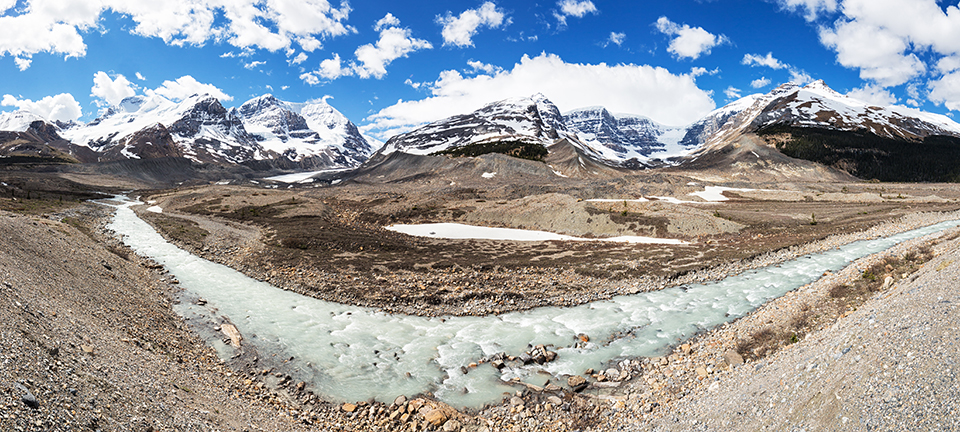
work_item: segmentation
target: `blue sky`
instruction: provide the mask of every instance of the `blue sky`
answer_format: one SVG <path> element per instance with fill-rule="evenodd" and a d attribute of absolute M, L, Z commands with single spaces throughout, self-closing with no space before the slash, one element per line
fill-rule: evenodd
<path fill-rule="evenodd" d="M 421 123 L 476 109 L 490 101 L 542 92 L 563 111 L 602 104 L 612 111 L 644 115 L 667 125 L 683 125 L 743 95 L 769 91 L 781 83 L 822 79 L 836 90 L 878 104 L 895 103 L 950 115 L 960 109 L 960 11 L 955 0 L 699 0 L 643 1 L 555 0 L 537 2 L 455 1 L 199 0 L 0 0 L 0 92 L 3 111 L 25 108 L 50 119 L 91 121 L 101 108 L 132 94 L 159 95 L 175 100 L 201 91 L 215 94 L 227 108 L 268 92 L 293 103 L 324 98 L 369 134 L 382 139 Z"/>

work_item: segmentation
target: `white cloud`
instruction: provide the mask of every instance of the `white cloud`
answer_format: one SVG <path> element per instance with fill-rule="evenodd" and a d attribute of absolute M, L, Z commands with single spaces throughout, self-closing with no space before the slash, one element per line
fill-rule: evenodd
<path fill-rule="evenodd" d="M 317 39 L 311 36 L 309 37 L 302 37 L 298 39 L 298 43 L 304 51 L 308 52 L 312 52 L 322 47 L 322 43 Z"/>
<path fill-rule="evenodd" d="M 837 53 L 837 62 L 846 67 L 859 70 L 861 78 L 876 86 L 891 87 L 913 82 L 925 84 L 929 91 L 927 96 L 930 101 L 947 106 L 951 110 L 960 109 L 960 91 L 956 90 L 957 72 L 960 68 L 960 9 L 955 2 L 944 2 L 936 0 L 843 0 L 839 10 L 843 15 L 830 26 L 821 28 L 820 37 L 822 43 Z M 919 91 L 913 91 L 908 102 L 918 103 Z M 941 2 L 954 4 L 941 6 Z"/>
<path fill-rule="evenodd" d="M 32 62 L 32 59 L 28 57 L 19 57 L 19 56 L 14 58 L 15 63 L 20 71 L 24 71 L 29 68 Z"/>
<path fill-rule="evenodd" d="M 471 68 L 470 73 L 477 73 L 482 72 L 488 74 L 494 74 L 504 70 L 500 67 L 495 65 L 482 63 L 484 62 L 470 60 L 467 63 L 470 68 Z"/>
<path fill-rule="evenodd" d="M 119 74 L 113 80 L 106 72 L 100 71 L 95 74 L 93 79 L 94 85 L 91 89 L 91 96 L 95 97 L 100 99 L 108 105 L 117 105 L 125 98 L 132 96 L 136 94 L 136 86 L 123 76 Z"/>
<path fill-rule="evenodd" d="M 252 62 L 244 64 L 244 66 L 243 67 L 249 70 L 251 70 L 266 64 L 266 61 L 252 61 Z"/>
<path fill-rule="evenodd" d="M 761 66 L 777 70 L 783 69 L 787 69 L 790 74 L 790 81 L 800 85 L 806 84 L 814 81 L 812 77 L 803 70 L 789 64 L 784 63 L 773 57 L 772 53 L 769 53 L 764 56 L 757 54 L 746 54 L 740 63 L 753 67 Z M 750 84 L 755 88 L 763 87 L 771 82 L 760 85 L 760 80 L 756 80 Z"/>
<path fill-rule="evenodd" d="M 414 89 L 418 89 L 422 87 L 424 83 L 416 82 L 414 82 L 409 78 L 404 81 L 404 84 L 409 86 Z"/>
<path fill-rule="evenodd" d="M 763 66 L 775 69 L 782 69 L 787 67 L 787 66 L 772 56 L 772 53 L 768 53 L 765 57 L 757 54 L 751 54 L 747 53 L 744 57 L 741 63 L 752 67 L 757 66 Z"/>
<path fill-rule="evenodd" d="M 446 16 L 437 16 L 436 21 L 443 26 L 441 33 L 444 40 L 444 46 L 453 45 L 460 47 L 473 46 L 472 37 L 478 33 L 480 27 L 497 28 L 504 24 L 505 13 L 492 2 L 486 2 L 477 9 L 469 9 L 463 12 L 457 17 L 453 17 L 451 13 L 447 12 Z"/>
<path fill-rule="evenodd" d="M 82 113 L 80 105 L 70 93 L 64 93 L 53 96 L 47 96 L 37 101 L 25 99 L 20 99 L 8 94 L 4 95 L 0 104 L 3 106 L 13 106 L 30 112 L 50 121 L 73 121 L 78 120 Z"/>
<path fill-rule="evenodd" d="M 771 80 L 765 77 L 761 77 L 761 78 L 751 81 L 751 87 L 755 88 L 760 88 L 765 87 L 771 84 Z"/>
<path fill-rule="evenodd" d="M 581 18 L 588 13 L 596 13 L 597 9 L 593 2 L 589 0 L 563 0 L 558 3 L 561 13 L 566 16 L 573 16 Z"/>
<path fill-rule="evenodd" d="M 560 12 L 554 12 L 554 16 L 558 21 L 561 27 L 566 25 L 566 18 L 570 16 L 581 18 L 590 13 L 597 13 L 598 11 L 593 2 L 589 0 L 562 0 L 557 3 Z"/>
<path fill-rule="evenodd" d="M 3 13 L 12 8 L 16 5 L 17 1 L 18 0 L 0 0 L 0 13 Z"/>
<path fill-rule="evenodd" d="M 386 28 L 391 27 L 396 27 L 400 25 L 399 19 L 395 17 L 392 13 L 387 13 L 384 17 L 377 21 L 373 29 L 378 32 Z"/>
<path fill-rule="evenodd" d="M 136 72 L 135 75 L 137 79 L 141 81 L 145 81 L 146 79 L 140 72 Z"/>
<path fill-rule="evenodd" d="M 711 70 L 701 67 L 693 67 L 691 69 L 690 76 L 694 78 L 704 75 L 715 75 L 719 73 L 721 69 L 717 68 Z"/>
<path fill-rule="evenodd" d="M 838 6 L 838 0 L 778 0 L 778 3 L 783 7 L 790 10 L 798 10 L 802 9 L 806 11 L 805 18 L 809 21 L 813 21 L 822 13 L 832 13 L 836 11 Z"/>
<path fill-rule="evenodd" d="M 222 101 L 230 101 L 234 98 L 228 95 L 214 85 L 201 83 L 191 76 L 187 75 L 177 79 L 176 81 L 165 80 L 160 87 L 151 91 L 169 99 L 176 101 L 181 100 L 196 94 L 208 94 L 217 98 Z"/>
<path fill-rule="evenodd" d="M 27 1 L 23 14 L 0 16 L 0 28 L 4 28 L 4 35 L 0 40 L 0 54 L 24 58 L 36 53 L 45 52 L 79 58 L 86 54 L 86 45 L 81 34 L 97 26 L 102 16 L 109 12 L 126 16 L 134 23 L 130 33 L 146 37 L 158 37 L 168 44 L 180 46 L 186 44 L 201 45 L 209 41 L 225 41 L 240 48 L 261 48 L 274 51 L 299 43 L 306 51 L 319 48 L 319 38 L 340 36 L 356 30 L 344 24 L 351 10 L 345 0 L 340 7 L 332 7 L 328 0 L 168 0 L 161 5 L 151 0 L 67 0 L 45 1 Z M 0 8 L 6 7 L 12 0 L 0 0 Z"/>
<path fill-rule="evenodd" d="M 349 66 L 344 68 L 339 54 L 334 53 L 334 57 L 330 59 L 326 59 L 321 62 L 319 68 L 314 71 L 301 74 L 300 79 L 310 85 L 316 85 L 320 83 L 321 79 L 326 80 L 334 80 L 341 77 L 353 75 L 353 71 Z"/>
<path fill-rule="evenodd" d="M 376 28 L 380 33 L 379 40 L 374 44 L 367 44 L 360 47 L 355 51 L 356 60 L 360 63 L 352 65 L 353 71 L 361 78 L 381 78 L 387 74 L 386 66 L 398 58 L 405 57 L 410 53 L 423 49 L 432 49 L 432 44 L 425 40 L 413 38 L 411 30 L 399 27 L 399 20 L 388 13 L 384 18 L 377 22 Z"/>
<path fill-rule="evenodd" d="M 928 96 L 929 100 L 938 105 L 945 105 L 949 110 L 960 111 L 960 72 L 953 72 L 944 76 L 939 79 L 930 83 L 930 91 Z"/>
<path fill-rule="evenodd" d="M 810 83 L 814 81 L 813 77 L 804 71 L 799 69 L 794 68 L 790 68 L 789 72 L 791 76 L 790 81 L 798 85 L 804 85 Z"/>
<path fill-rule="evenodd" d="M 295 58 L 287 60 L 288 65 L 292 66 L 301 64 L 302 63 L 308 59 L 308 57 L 305 53 L 301 52 Z"/>
<path fill-rule="evenodd" d="M 667 50 L 679 58 L 685 58 L 696 59 L 705 54 L 710 54 L 712 48 L 720 44 L 727 42 L 727 38 L 722 35 L 718 36 L 714 35 L 699 27 L 691 27 L 685 24 L 681 26 L 671 21 L 664 16 L 659 18 L 655 24 L 657 28 L 660 32 L 673 37 L 670 42 Z"/>
<path fill-rule="evenodd" d="M 301 74 L 300 79 L 311 85 L 319 84 L 321 79 L 332 80 L 342 77 L 355 75 L 362 79 L 373 78 L 379 79 L 387 74 L 386 66 L 398 58 L 407 57 L 410 53 L 423 49 L 432 49 L 432 44 L 425 40 L 413 38 L 411 30 L 398 27 L 401 21 L 388 12 L 382 19 L 378 20 L 374 28 L 380 33 L 378 41 L 374 44 L 366 44 L 357 48 L 355 52 L 356 60 L 345 66 L 338 54 L 334 54 L 334 58 L 325 60 L 321 62 L 319 69 Z"/>
<path fill-rule="evenodd" d="M 608 42 L 616 44 L 618 46 L 622 46 L 626 38 L 626 34 L 624 33 L 611 32 L 608 38 Z"/>
<path fill-rule="evenodd" d="M 914 54 L 905 54 L 908 47 L 908 41 L 885 29 L 856 21 L 837 23 L 834 28 L 825 28 L 821 30 L 820 37 L 823 44 L 837 52 L 837 61 L 842 65 L 849 68 L 858 68 L 862 79 L 875 81 L 885 87 L 900 85 L 926 72 L 926 65 Z"/>
<path fill-rule="evenodd" d="M 950 73 L 960 69 L 960 56 L 951 56 L 947 57 L 944 57 L 938 61 L 936 65 L 936 69 L 940 72 L 944 74 Z"/>
<path fill-rule="evenodd" d="M 888 106 L 896 103 L 899 100 L 890 92 L 885 90 L 881 87 L 874 85 L 866 85 L 852 90 L 846 94 L 849 97 L 878 106 Z"/>
<path fill-rule="evenodd" d="M 491 102 L 520 95 L 545 94 L 563 111 L 588 106 L 601 105 L 612 111 L 643 115 L 665 124 L 688 124 L 714 108 L 715 104 L 708 92 L 697 87 L 693 76 L 686 74 L 674 75 L 665 69 L 651 66 L 565 63 L 559 56 L 545 53 L 533 58 L 525 56 L 510 70 L 505 70 L 492 74 L 465 77 L 455 70 L 443 71 L 431 87 L 432 96 L 418 101 L 401 101 L 367 118 L 370 123 L 363 127 L 364 132 L 383 138 L 441 118 L 473 111 Z"/>
<path fill-rule="evenodd" d="M 742 90 L 739 89 L 731 86 L 724 90 L 724 92 L 725 96 L 729 99 L 740 99 L 742 96 Z"/>

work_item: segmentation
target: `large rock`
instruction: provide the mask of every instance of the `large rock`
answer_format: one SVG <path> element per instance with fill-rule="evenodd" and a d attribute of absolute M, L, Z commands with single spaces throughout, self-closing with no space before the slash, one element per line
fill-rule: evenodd
<path fill-rule="evenodd" d="M 726 362 L 731 366 L 742 365 L 744 361 L 743 357 L 737 352 L 733 350 L 729 350 L 724 353 L 723 357 Z"/>
<path fill-rule="evenodd" d="M 16 387 L 24 393 L 21 398 L 22 402 L 29 407 L 33 409 L 39 409 L 39 403 L 35 396 L 25 387 L 19 384 L 16 384 Z"/>
<path fill-rule="evenodd" d="M 242 337 L 239 331 L 235 325 L 227 323 L 221 324 L 220 329 L 231 341 L 231 344 L 236 348 L 240 348 L 241 344 Z"/>
<path fill-rule="evenodd" d="M 575 375 L 568 378 L 567 381 L 568 386 L 570 387 L 572 391 L 577 392 L 581 391 L 587 386 L 587 382 L 585 378 L 579 375 Z"/>

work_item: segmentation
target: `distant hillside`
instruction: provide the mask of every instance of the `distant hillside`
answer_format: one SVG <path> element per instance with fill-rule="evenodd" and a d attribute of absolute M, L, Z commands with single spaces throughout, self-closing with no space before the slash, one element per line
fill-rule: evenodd
<path fill-rule="evenodd" d="M 851 132 L 812 127 L 799 127 L 776 125 L 762 129 L 757 133 L 787 156 L 807 160 L 843 170 L 861 179 L 888 182 L 960 182 L 960 138 L 950 136 L 930 135 L 915 141 L 881 137 L 865 130 Z"/>

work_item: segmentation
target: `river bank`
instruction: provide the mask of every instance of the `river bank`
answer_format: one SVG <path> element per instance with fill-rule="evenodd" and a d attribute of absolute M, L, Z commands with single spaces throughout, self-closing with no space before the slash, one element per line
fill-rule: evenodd
<path fill-rule="evenodd" d="M 450 430 L 528 430 L 533 422 L 542 430 L 607 430 L 618 426 L 636 430 L 653 424 L 665 430 L 689 429 L 693 424 L 672 422 L 681 408 L 712 427 L 707 416 L 732 419 L 699 402 L 719 393 L 729 400 L 737 399 L 751 379 L 766 388 L 775 388 L 778 376 L 744 375 L 751 371 L 785 368 L 779 358 L 800 349 L 835 355 L 836 347 L 820 345 L 819 333 L 769 357 L 727 370 L 720 364 L 737 342 L 790 315 L 789 311 L 827 297 L 833 285 L 854 281 L 880 257 L 867 257 L 845 270 L 771 302 L 747 317 L 703 335 L 665 358 L 635 359 L 584 377 L 587 388 L 580 393 L 535 386 L 519 386 L 503 403 L 467 413 L 446 413 L 440 427 L 427 421 L 440 406 L 429 397 L 382 403 L 330 404 L 302 390 L 281 371 L 265 364 L 238 369 L 221 364 L 210 349 L 191 333 L 170 308 L 179 288 L 155 265 L 131 255 L 89 221 L 78 225 L 94 227 L 94 232 L 85 234 L 69 217 L 80 219 L 81 214 L 70 214 L 65 224 L 54 219 L 6 215 L 3 248 L 3 285 L 2 321 L 13 325 L 3 332 L 3 364 L 3 392 L 5 411 L 0 423 L 5 430 L 49 430 L 51 426 L 96 424 L 108 428 L 126 427 L 144 430 L 184 429 L 197 424 L 203 428 L 241 430 L 252 426 L 272 430 L 384 430 L 439 429 L 451 419 Z M 898 282 L 880 293 L 879 303 L 906 283 L 923 284 L 929 275 L 946 275 L 936 262 L 922 271 L 917 281 Z M 899 246 L 889 254 L 900 255 L 924 247 L 921 240 Z M 29 408 L 18 384 L 29 390 L 39 403 L 39 409 Z M 845 368 L 865 374 L 877 365 L 860 363 Z M 933 248 L 942 255 L 956 249 L 955 240 Z M 932 222 L 936 215 L 919 215 L 904 224 Z M 889 338 L 906 345 L 908 333 L 897 333 Z M 94 212 L 89 217 L 104 223 L 105 214 Z M 858 316 L 852 311 L 838 326 Z M 876 233 L 897 231 L 897 227 L 886 227 Z M 755 400 L 748 408 L 764 406 Z"/>
<path fill-rule="evenodd" d="M 550 415 L 539 413 L 558 405 L 563 407 L 563 395 L 582 402 L 587 400 L 612 401 L 615 408 L 623 408 L 633 403 L 635 412 L 648 412 L 671 401 L 682 397 L 691 390 L 690 373 L 695 372 L 694 380 L 702 380 L 715 372 L 719 372 L 727 366 L 734 365 L 735 361 L 726 359 L 728 352 L 714 353 L 707 349 L 680 346 L 676 354 L 667 359 L 638 359 L 621 362 L 618 368 L 612 368 L 596 373 L 587 372 L 589 376 L 584 383 L 597 390 L 595 394 L 590 392 L 578 394 L 570 393 L 557 386 L 553 389 L 531 385 L 522 386 L 518 396 L 510 398 L 510 411 L 501 411 L 492 407 L 492 412 L 496 417 L 514 421 L 527 419 L 532 414 L 524 415 L 523 406 L 529 405 L 538 418 Z M 912 223 L 934 222 L 939 217 L 953 219 L 956 215 L 920 215 L 915 219 L 901 221 L 898 225 L 900 229 Z M 659 380 L 648 375 L 644 385 L 650 388 L 636 391 L 638 381 L 630 379 L 665 366 L 665 370 Z M 713 354 L 714 359 L 701 365 L 691 364 L 690 356 L 694 351 L 698 357 Z M 833 297 L 833 289 L 816 289 L 808 300 L 815 303 L 823 299 L 824 291 Z M 777 320 L 793 319 L 793 315 L 782 311 L 766 323 L 773 324 Z M 879 227 L 877 232 L 900 232 L 894 227 Z M 909 241 L 905 247 L 919 248 L 918 243 Z M 863 270 L 854 270 L 854 275 L 850 280 L 856 280 Z M 606 412 L 601 405 L 595 407 L 597 413 Z M 369 414 L 371 418 L 376 418 L 376 409 Z M 893 283 L 897 278 L 891 275 L 889 283 Z M 750 333 L 756 333 L 761 327 L 757 326 Z M 480 416 L 491 410 L 480 411 Z M 893 251 L 905 254 L 904 250 Z M 866 265 L 864 260 L 857 265 Z M 729 345 L 723 348 L 729 352 Z M 827 280 L 827 284 L 836 282 Z M 726 366 L 721 365 L 724 360 Z"/>

